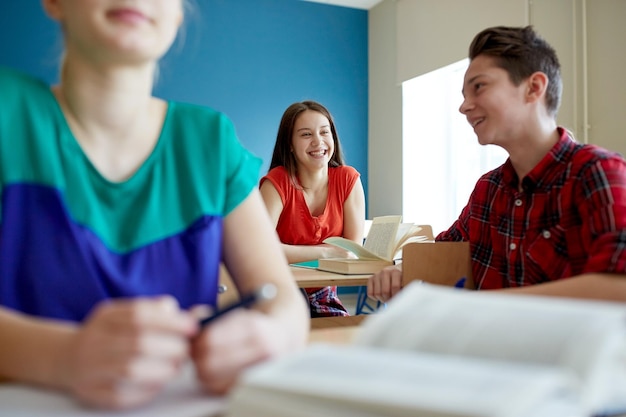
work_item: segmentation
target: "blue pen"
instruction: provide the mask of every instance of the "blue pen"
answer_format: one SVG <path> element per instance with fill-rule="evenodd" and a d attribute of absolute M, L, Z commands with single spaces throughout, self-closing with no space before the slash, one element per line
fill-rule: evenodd
<path fill-rule="evenodd" d="M 465 287 L 466 277 L 461 277 L 456 283 L 454 287 L 457 288 L 463 288 Z"/>
<path fill-rule="evenodd" d="M 275 284 L 268 283 L 263 285 L 258 289 L 252 293 L 242 298 L 237 302 L 230 305 L 210 316 L 202 319 L 199 322 L 200 327 L 204 327 L 211 322 L 233 310 L 239 308 L 244 308 L 249 307 L 259 302 L 275 298 L 277 291 Z"/>

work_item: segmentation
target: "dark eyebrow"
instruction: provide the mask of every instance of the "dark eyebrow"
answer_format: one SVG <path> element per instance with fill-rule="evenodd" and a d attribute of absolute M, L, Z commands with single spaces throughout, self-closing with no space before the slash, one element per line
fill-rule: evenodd
<path fill-rule="evenodd" d="M 310 130 L 315 130 L 308 127 L 304 127 L 304 128 L 297 129 L 296 131 Z M 324 126 L 320 126 L 320 128 L 326 128 L 330 129 L 330 125 L 322 125 Z"/>
<path fill-rule="evenodd" d="M 468 85 L 472 84 L 476 79 L 481 77 L 485 74 L 478 74 L 467 80 L 467 81 L 464 85 L 461 91 L 462 94 L 465 98 L 465 92 L 464 94 L 465 88 L 465 86 Z"/>

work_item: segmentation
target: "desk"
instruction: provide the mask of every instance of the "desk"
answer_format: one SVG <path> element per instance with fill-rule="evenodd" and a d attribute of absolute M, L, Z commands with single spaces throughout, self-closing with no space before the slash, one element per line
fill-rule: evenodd
<path fill-rule="evenodd" d="M 346 275 L 322 271 L 315 269 L 290 266 L 290 270 L 299 288 L 314 288 L 330 286 L 366 286 L 369 278 L 372 275 L 367 274 L 359 275 Z M 224 293 L 218 295 L 218 307 L 222 308 L 239 299 L 239 295 L 225 267 L 220 264 L 220 285 L 222 285 L 227 289 Z"/>
<path fill-rule="evenodd" d="M 332 286 L 363 286 L 367 285 L 368 280 L 371 274 L 353 275 L 346 275 L 322 271 L 315 269 L 296 267 L 291 266 L 290 269 L 297 283 L 300 288 L 310 288 Z"/>
<path fill-rule="evenodd" d="M 350 344 L 354 339 L 361 323 L 368 315 L 360 315 L 358 316 L 336 317 L 331 317 L 315 318 L 311 319 L 311 330 L 309 336 L 309 343 L 315 343 Z"/>
<path fill-rule="evenodd" d="M 311 319 L 311 330 L 339 327 L 350 327 L 359 326 L 362 322 L 362 321 L 368 317 L 368 315 L 355 315 L 351 316 L 340 316 L 320 317 Z"/>
<path fill-rule="evenodd" d="M 344 327 L 324 328 L 312 329 L 309 338 L 309 344 L 316 343 L 322 343 L 342 345 L 351 344 L 354 340 L 359 329 L 359 326 L 348 326 Z"/>

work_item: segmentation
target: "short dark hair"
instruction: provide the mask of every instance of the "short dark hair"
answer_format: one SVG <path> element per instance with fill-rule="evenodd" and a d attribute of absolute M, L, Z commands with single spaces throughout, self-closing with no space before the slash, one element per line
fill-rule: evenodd
<path fill-rule="evenodd" d="M 485 29 L 475 36 L 469 48 L 469 57 L 471 61 L 479 55 L 485 55 L 495 58 L 496 64 L 507 72 L 511 80 L 516 86 L 536 72 L 543 72 L 547 76 L 549 81 L 546 93 L 546 106 L 549 113 L 555 118 L 560 105 L 562 90 L 562 83 L 559 60 L 555 51 L 550 44 L 537 34 L 532 26 L 516 27 L 497 26 Z"/>
<path fill-rule="evenodd" d="M 318 112 L 325 116 L 329 121 L 334 144 L 334 153 L 329 162 L 329 167 L 335 167 L 344 165 L 343 154 L 333 118 L 328 109 L 318 102 L 308 100 L 291 104 L 284 112 L 280 122 L 272 158 L 269 170 L 282 165 L 286 170 L 294 185 L 298 187 L 296 178 L 297 174 L 297 166 L 295 158 L 292 152 L 292 140 L 295 123 L 300 114 L 307 110 L 310 110 Z"/>

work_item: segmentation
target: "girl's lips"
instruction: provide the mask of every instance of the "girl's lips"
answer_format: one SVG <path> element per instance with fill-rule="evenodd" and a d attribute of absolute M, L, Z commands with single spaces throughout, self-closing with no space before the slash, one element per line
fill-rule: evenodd
<path fill-rule="evenodd" d="M 124 8 L 113 10 L 107 13 L 107 16 L 117 21 L 129 24 L 137 24 L 142 23 L 148 21 L 148 17 L 136 9 Z"/>
<path fill-rule="evenodd" d="M 324 150 L 319 150 L 311 152 L 309 152 L 309 156 L 310 155 L 314 157 L 322 157 L 326 155 L 327 151 L 328 150 L 322 149 Z"/>

